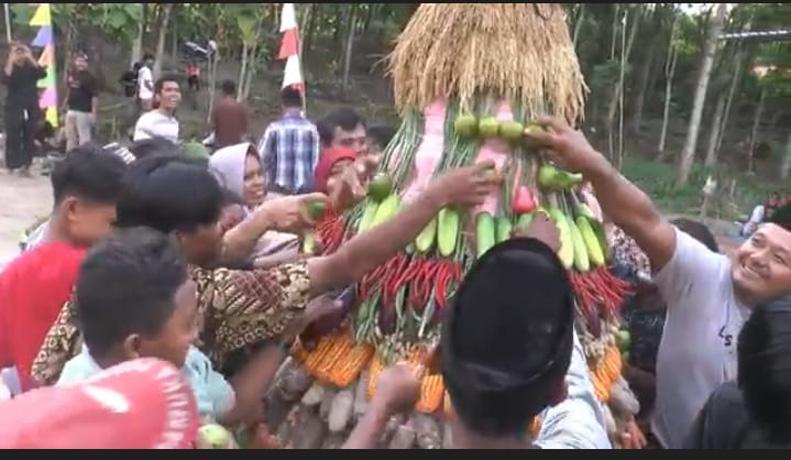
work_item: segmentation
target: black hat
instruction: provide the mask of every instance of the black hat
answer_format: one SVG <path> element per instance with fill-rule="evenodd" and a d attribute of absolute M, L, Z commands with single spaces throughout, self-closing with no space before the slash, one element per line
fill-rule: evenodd
<path fill-rule="evenodd" d="M 534 239 L 512 239 L 494 247 L 475 263 L 456 295 L 449 316 L 444 325 L 442 352 L 443 371 L 451 381 L 464 382 L 477 388 L 478 392 L 508 392 L 525 388 L 547 375 L 564 375 L 569 365 L 573 338 L 574 298 L 568 275 L 557 256 L 548 246 Z"/>

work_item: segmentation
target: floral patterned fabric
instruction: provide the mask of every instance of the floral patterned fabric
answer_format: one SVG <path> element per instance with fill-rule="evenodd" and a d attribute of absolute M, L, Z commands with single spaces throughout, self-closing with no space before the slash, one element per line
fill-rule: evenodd
<path fill-rule="evenodd" d="M 198 299 L 202 322 L 197 347 L 209 356 L 216 369 L 222 369 L 229 354 L 235 351 L 281 335 L 288 324 L 302 313 L 309 300 L 310 281 L 306 261 L 265 270 L 241 271 L 224 269 L 210 270 L 194 267 L 190 269 L 191 276 L 198 286 Z M 67 302 L 50 330 L 32 367 L 32 375 L 39 382 L 50 385 L 55 383 L 66 362 L 81 352 L 80 334 L 75 321 L 76 311 L 73 302 Z"/>

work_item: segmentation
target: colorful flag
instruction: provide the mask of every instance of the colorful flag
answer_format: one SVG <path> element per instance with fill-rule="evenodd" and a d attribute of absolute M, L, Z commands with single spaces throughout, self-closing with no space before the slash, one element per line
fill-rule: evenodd
<path fill-rule="evenodd" d="M 45 48 L 38 61 L 39 65 L 46 67 L 47 71 L 46 76 L 37 82 L 37 87 L 43 90 L 39 100 L 39 107 L 45 111 L 45 119 L 56 129 L 59 125 L 57 106 L 57 83 L 56 78 L 54 40 L 52 23 L 51 18 L 51 9 L 49 3 L 40 3 L 29 25 L 40 28 L 31 46 Z"/>
<path fill-rule="evenodd" d="M 294 5 L 293 3 L 284 3 L 281 12 L 281 20 L 280 31 L 283 35 L 280 49 L 278 55 L 278 60 L 286 60 L 286 63 L 282 88 L 293 87 L 300 91 L 304 98 L 305 90 L 305 83 L 302 75 L 299 52 L 300 48 L 298 27 Z"/>

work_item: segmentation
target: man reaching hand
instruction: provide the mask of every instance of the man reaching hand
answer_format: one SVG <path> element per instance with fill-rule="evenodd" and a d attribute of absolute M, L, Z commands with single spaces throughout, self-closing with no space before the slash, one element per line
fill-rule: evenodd
<path fill-rule="evenodd" d="M 655 282 L 668 307 L 668 315 L 657 359 L 657 396 L 653 427 L 656 436 L 665 448 L 680 448 L 697 414 L 709 396 L 722 383 L 737 378 L 737 339 L 744 322 L 756 305 L 777 299 L 791 293 L 791 209 L 780 209 L 773 217 L 772 222 L 764 224 L 736 252 L 734 260 L 712 252 L 692 237 L 680 231 L 665 219 L 645 194 L 621 175 L 604 157 L 592 147 L 582 134 L 557 119 L 545 118 L 540 122 L 548 129 L 531 137 L 546 146 L 551 157 L 561 166 L 584 175 L 594 188 L 604 214 L 638 244 L 648 257 L 655 273 Z"/>

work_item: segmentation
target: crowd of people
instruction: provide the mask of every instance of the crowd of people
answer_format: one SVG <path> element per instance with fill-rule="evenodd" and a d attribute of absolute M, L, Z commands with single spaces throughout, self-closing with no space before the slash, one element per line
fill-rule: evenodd
<path fill-rule="evenodd" d="M 0 368 L 8 368 L 2 391 L 10 400 L 0 403 L 0 447 L 194 447 L 199 426 L 207 420 L 248 431 L 253 438 L 264 432 L 263 398 L 296 337 L 307 344 L 340 325 L 350 312 L 349 287 L 411 243 L 443 207 L 476 207 L 501 185 L 487 162 L 444 172 L 392 219 L 354 237 L 328 256 L 301 252 L 300 238 L 317 223 L 306 210 L 313 202 L 323 202 L 331 213 L 342 213 L 364 198 L 380 152 L 394 133 L 390 126 L 370 126 L 353 110 L 341 109 L 314 123 L 305 117 L 301 92 L 287 87 L 282 93 L 282 117 L 270 124 L 258 141 L 249 138 L 249 109 L 236 100 L 234 82 L 225 82 L 211 118 L 215 150 L 190 156 L 180 144 L 176 111 L 181 98 L 179 79 L 166 75 L 152 82 L 148 61 L 137 76 L 142 113 L 130 147 L 96 147 L 85 133 L 96 112 L 96 93 L 91 76 L 79 72 L 69 79 L 68 118 L 71 150 L 51 173 L 54 207 L 49 217 L 0 276 Z M 778 205 L 731 258 L 719 253 L 715 239 L 702 224 L 685 220 L 668 222 L 641 190 L 622 176 L 580 133 L 557 119 L 543 118 L 543 130 L 529 134 L 556 164 L 586 177 L 591 205 L 607 225 L 615 254 L 614 271 L 638 286 L 624 312 L 635 345 L 625 374 L 642 402 L 639 426 L 622 445 L 641 448 L 651 439 L 662 448 L 735 448 L 788 446 L 791 441 L 791 335 L 785 333 L 791 326 L 791 204 Z M 453 407 L 448 419 L 456 448 L 611 448 L 602 407 L 595 396 L 574 322 L 575 308 L 571 283 L 556 254 L 561 243 L 556 226 L 542 214 L 477 260 L 461 284 L 443 326 L 440 345 L 421 369 L 399 364 L 380 374 L 377 393 L 343 447 L 375 449 L 390 417 L 415 406 L 421 374 L 430 370 L 441 372 Z M 22 45 L 14 47 L 2 81 L 35 80 L 42 71 Z M 8 152 L 9 167 L 24 167 L 24 131 Z M 537 415 L 543 421 L 535 439 L 528 439 L 528 428 Z M 75 68 L 85 70 L 84 56 L 76 56 Z M 18 104 L 12 110 L 33 110 Z"/>

